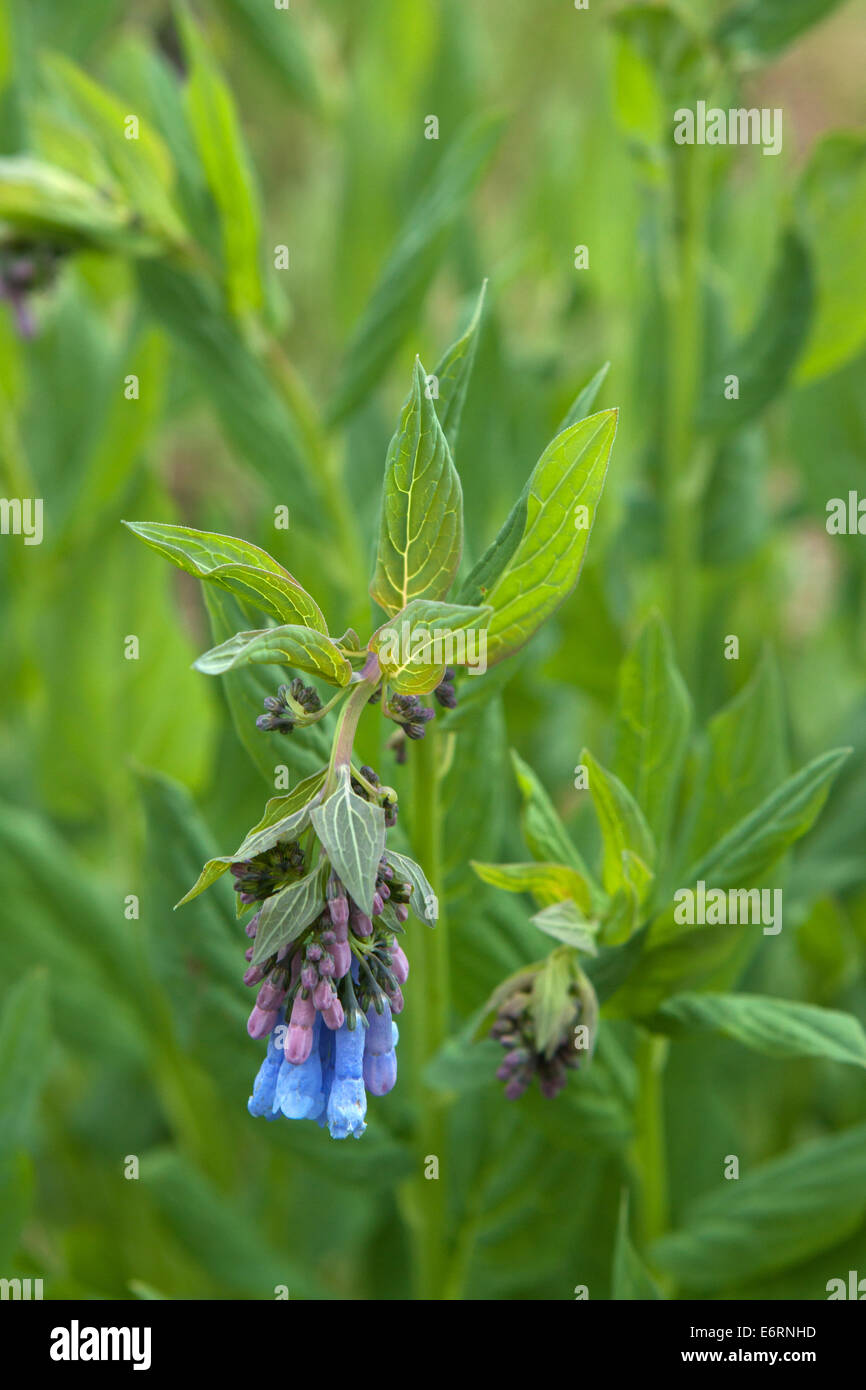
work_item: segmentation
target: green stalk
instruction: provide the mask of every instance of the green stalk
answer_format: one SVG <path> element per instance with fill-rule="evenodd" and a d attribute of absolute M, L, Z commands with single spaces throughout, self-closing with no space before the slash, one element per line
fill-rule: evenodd
<path fill-rule="evenodd" d="M 667 557 L 670 619 L 684 675 L 688 680 L 693 668 L 699 615 L 697 577 L 701 482 L 695 458 L 694 419 L 703 365 L 703 333 L 700 274 L 707 168 L 703 149 L 687 146 L 677 150 L 674 163 L 672 205 L 669 210 L 670 259 L 664 276 L 668 337 L 666 424 L 663 482 L 665 549 Z"/>
<path fill-rule="evenodd" d="M 647 1246 L 666 1231 L 668 1223 L 667 1167 L 664 1136 L 663 1079 L 669 1046 L 668 1039 L 642 1033 L 637 1048 L 637 1074 L 638 1088 L 635 1109 L 635 1135 L 632 1151 L 632 1157 L 639 1188 L 637 1222 L 642 1245 Z"/>
<path fill-rule="evenodd" d="M 439 736 L 434 723 L 427 726 L 425 737 L 412 747 L 412 836 L 414 853 L 439 899 L 439 917 L 434 929 L 421 927 L 413 946 L 412 971 L 417 985 L 412 994 L 413 1028 L 413 1067 L 418 1116 L 413 1149 L 418 1171 L 411 1199 L 414 1252 L 413 1268 L 416 1280 L 416 1297 L 422 1300 L 440 1300 L 444 1297 L 448 1249 L 446 1232 L 447 1132 L 443 1098 L 424 1085 L 423 1074 L 430 1059 L 442 1048 L 449 1031 L 450 988 L 448 942 L 442 904 L 440 777 L 439 773 Z M 439 1160 L 439 1178 L 424 1178 L 424 1166 L 431 1155 Z"/>

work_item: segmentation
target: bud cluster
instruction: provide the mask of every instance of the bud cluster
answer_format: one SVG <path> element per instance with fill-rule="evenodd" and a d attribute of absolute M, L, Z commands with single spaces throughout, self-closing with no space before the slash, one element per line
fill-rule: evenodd
<path fill-rule="evenodd" d="M 316 690 L 311 686 L 306 686 L 300 678 L 294 678 L 290 685 L 283 684 L 278 687 L 277 695 L 266 697 L 263 702 L 267 713 L 258 717 L 256 721 L 257 729 L 267 732 L 291 733 L 297 723 L 304 715 L 315 714 L 322 708 L 322 702 Z"/>
<path fill-rule="evenodd" d="M 498 1079 L 504 1082 L 506 1099 L 518 1099 L 527 1089 L 536 1076 L 541 1094 L 548 1099 L 555 1098 L 566 1084 L 569 1070 L 578 1068 L 584 1053 L 576 1044 L 576 1029 L 583 1022 L 592 1027 L 592 1011 L 583 989 L 577 983 L 570 994 L 574 1007 L 573 1017 L 564 1025 L 554 1046 L 543 1052 L 538 1047 L 532 1011 L 532 997 L 531 982 L 525 980 L 516 982 L 514 990 L 501 1002 L 490 1034 L 505 1048 L 506 1054 L 496 1073 Z"/>
<path fill-rule="evenodd" d="M 298 841 L 291 841 L 275 847 L 246 861 L 238 861 L 230 864 L 230 871 L 235 880 L 234 888 L 244 906 L 263 901 L 288 884 L 302 876 L 304 869 L 304 855 Z"/>

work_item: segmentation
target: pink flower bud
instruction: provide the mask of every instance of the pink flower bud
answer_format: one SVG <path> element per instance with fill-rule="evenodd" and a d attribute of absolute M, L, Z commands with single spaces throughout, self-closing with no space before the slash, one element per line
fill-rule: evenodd
<path fill-rule="evenodd" d="M 397 1014 L 401 1013 L 404 1007 L 404 1001 L 401 989 L 398 985 L 394 992 L 388 994 L 391 1010 L 393 1014 Z"/>
<path fill-rule="evenodd" d="M 355 934 L 359 937 L 369 937 L 372 931 L 372 925 L 371 920 L 367 915 L 357 911 L 352 918 L 352 928 Z"/>
<path fill-rule="evenodd" d="M 252 1010 L 247 1023 L 248 1032 L 251 1038 L 260 1039 L 267 1037 L 276 1025 L 278 1018 L 278 1010 L 262 1010 L 257 1003 Z"/>
<path fill-rule="evenodd" d="M 250 946 L 245 952 L 245 958 L 247 962 L 251 962 L 254 951 L 254 946 Z"/>
<path fill-rule="evenodd" d="M 293 1023 L 288 1027 L 284 1048 L 284 1055 L 286 1060 L 295 1065 L 299 1065 L 307 1061 L 312 1049 L 313 1033 L 311 1028 L 305 1027 Z"/>
<path fill-rule="evenodd" d="M 345 1018 L 343 1007 L 339 999 L 335 999 L 333 1004 L 322 1014 L 323 1020 L 327 1027 L 333 1031 L 338 1031 L 343 1025 Z"/>
<path fill-rule="evenodd" d="M 317 986 L 313 993 L 313 1001 L 316 1009 L 323 1012 L 330 1008 L 335 997 L 333 988 L 331 984 L 330 980 L 322 980 Z"/>
<path fill-rule="evenodd" d="M 384 904 L 383 899 L 380 893 L 376 892 L 373 897 L 372 914 L 373 918 L 382 914 Z"/>
<path fill-rule="evenodd" d="M 406 982 L 409 974 L 409 962 L 401 946 L 396 941 L 390 950 L 391 966 L 391 970 L 400 985 Z"/>
<path fill-rule="evenodd" d="M 310 964 L 305 964 L 301 971 L 300 977 L 303 988 L 312 991 L 316 986 L 318 975 L 314 966 Z"/>
<path fill-rule="evenodd" d="M 403 903 L 397 903 L 394 908 L 397 919 L 400 923 L 405 923 L 408 918 L 408 914 L 409 910 L 407 905 Z"/>
<path fill-rule="evenodd" d="M 262 1009 L 267 1011 L 280 1009 L 285 1000 L 287 990 L 272 979 L 268 979 L 262 984 L 257 997 L 257 1005 Z"/>
<path fill-rule="evenodd" d="M 244 974 L 243 978 L 244 982 L 247 986 L 252 986 L 257 984 L 263 979 L 263 968 L 259 965 L 251 965 Z"/>
<path fill-rule="evenodd" d="M 259 914 L 257 913 L 246 923 L 245 932 L 248 938 L 255 938 L 257 931 Z"/>
<path fill-rule="evenodd" d="M 343 978 L 350 970 L 352 957 L 351 950 L 347 942 L 337 942 L 333 948 L 334 970 L 334 977 L 339 980 Z"/>

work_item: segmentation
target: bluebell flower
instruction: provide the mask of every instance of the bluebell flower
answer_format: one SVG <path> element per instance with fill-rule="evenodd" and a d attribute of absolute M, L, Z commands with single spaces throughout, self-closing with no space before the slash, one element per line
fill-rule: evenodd
<path fill-rule="evenodd" d="M 359 1139 L 365 1130 L 366 1098 L 363 1076 L 363 1061 L 366 1030 L 360 1024 L 351 1031 L 346 1023 L 334 1034 L 334 1074 L 327 1105 L 327 1115 L 329 1132 L 332 1138 L 346 1138 L 349 1134 Z"/>
<path fill-rule="evenodd" d="M 328 1099 L 323 1089 L 322 1068 L 318 1042 L 318 1035 L 324 1026 L 321 1017 L 317 1015 L 313 1028 L 313 1045 L 309 1055 L 304 1062 L 297 1064 L 287 1061 L 284 1056 L 278 1073 L 273 1100 L 273 1112 L 281 1111 L 289 1119 L 317 1118 L 322 1112 Z"/>
<path fill-rule="evenodd" d="M 277 1118 L 273 1111 L 275 1091 L 279 1072 L 284 1059 L 281 1037 L 279 1030 L 284 1021 L 284 1011 L 280 1011 L 278 1021 L 268 1040 L 266 1055 L 254 1082 L 254 1090 L 248 1101 L 248 1112 L 255 1117 L 263 1116 L 270 1120 Z"/>
<path fill-rule="evenodd" d="M 375 1007 L 371 1004 L 366 1014 L 368 1026 L 366 1031 L 363 1061 L 363 1078 L 365 1086 L 371 1095 L 382 1096 L 394 1088 L 397 1075 L 397 1061 L 393 1035 L 395 1030 L 388 1001 L 384 999 L 382 1013 L 377 1013 Z"/>

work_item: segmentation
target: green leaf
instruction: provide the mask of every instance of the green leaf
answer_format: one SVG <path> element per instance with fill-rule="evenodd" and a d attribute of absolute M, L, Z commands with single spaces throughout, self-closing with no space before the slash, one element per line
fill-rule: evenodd
<path fill-rule="evenodd" d="M 431 177 L 430 183 L 410 214 L 383 269 L 377 285 L 350 342 L 330 412 L 331 420 L 337 420 L 355 408 L 377 383 L 411 327 L 416 323 L 423 301 L 455 225 L 498 140 L 502 125 L 502 117 L 486 114 L 460 130 Z"/>
<path fill-rule="evenodd" d="M 420 921 L 433 927 L 438 917 L 438 900 L 421 866 L 412 859 L 389 848 L 384 853 L 385 858 L 402 880 L 410 883 L 413 890 L 409 900 L 409 906 Z"/>
<path fill-rule="evenodd" d="M 6 993 L 0 1015 L 0 1162 L 4 1162 L 19 1149 L 28 1143 L 39 1093 L 46 1074 L 51 1051 L 48 1010 L 48 977 L 45 970 L 33 970 Z"/>
<path fill-rule="evenodd" d="M 776 791 L 736 825 L 684 875 L 685 883 L 703 880 L 711 887 L 746 887 L 776 862 L 790 845 L 806 833 L 817 817 L 826 799 L 831 784 L 849 754 L 850 749 L 837 749 L 819 756 L 783 783 Z"/>
<path fill-rule="evenodd" d="M 689 859 L 695 858 L 709 848 L 738 819 L 755 808 L 782 781 L 787 771 L 785 748 L 785 719 L 780 680 L 775 660 L 766 652 L 747 684 L 709 723 L 707 743 L 700 758 L 695 778 L 694 823 L 689 833 Z"/>
<path fill-rule="evenodd" d="M 811 325 L 814 294 L 812 266 L 808 250 L 798 234 L 788 230 L 783 236 L 776 267 L 764 301 L 756 315 L 754 327 L 741 343 L 727 346 L 707 371 L 705 390 L 697 412 L 702 428 L 735 431 L 754 420 L 783 390 L 802 351 Z M 727 400 L 724 393 L 725 378 L 732 374 L 739 378 L 739 399 Z"/>
<path fill-rule="evenodd" d="M 594 934 L 597 929 L 597 923 L 587 921 L 570 898 L 552 904 L 532 916 L 531 921 L 536 927 L 547 935 L 575 949 L 590 955 L 598 954 Z"/>
<path fill-rule="evenodd" d="M 482 881 L 509 892 L 530 892 L 543 907 L 569 899 L 573 900 L 587 917 L 591 911 L 591 899 L 590 888 L 584 876 L 570 867 L 555 863 L 524 863 L 494 864 L 471 861 L 472 868 Z"/>
<path fill-rule="evenodd" d="M 227 293 L 232 312 L 240 318 L 259 309 L 264 301 L 259 264 L 259 208 L 254 179 L 232 94 L 206 47 L 184 4 L 179 9 L 180 30 L 189 67 L 185 90 L 186 107 L 202 166 L 219 214 L 223 240 Z"/>
<path fill-rule="evenodd" d="M 577 582 L 603 487 L 616 430 L 617 410 L 612 410 L 589 417 L 556 437 L 544 452 L 530 479 L 525 525 L 519 542 L 501 574 L 483 599 L 495 608 L 488 629 L 488 661 L 491 665 L 517 651 L 562 602 Z"/>
<path fill-rule="evenodd" d="M 290 487 L 293 525 L 298 521 L 321 529 L 322 515 L 318 481 L 310 468 L 303 442 L 302 427 L 274 376 L 273 368 L 254 349 L 236 321 L 225 313 L 222 293 L 209 279 L 184 272 L 163 260 L 151 260 L 137 264 L 137 278 L 145 306 L 184 351 L 195 371 L 195 380 L 217 414 L 227 443 L 255 468 L 273 496 L 282 497 Z"/>
<path fill-rule="evenodd" d="M 588 416 L 591 412 L 610 369 L 610 361 L 604 363 L 583 388 L 579 391 L 568 412 L 555 433 L 559 435 Z"/>
<path fill-rule="evenodd" d="M 797 198 L 800 226 L 807 239 L 816 268 L 817 304 L 812 328 L 798 372 L 799 379 L 810 381 L 833 372 L 859 353 L 866 339 L 866 250 L 862 233 L 866 209 L 866 137 L 859 133 L 840 132 L 829 135 L 817 144 L 803 175 Z"/>
<path fill-rule="evenodd" d="M 660 617 L 655 616 L 646 624 L 624 660 L 620 670 L 613 770 L 636 800 L 659 847 L 667 842 L 685 756 L 691 717 L 691 703 L 687 689 L 677 668 L 669 635 Z"/>
<path fill-rule="evenodd" d="M 252 964 L 260 964 L 282 947 L 297 939 L 324 909 L 325 901 L 322 889 L 322 865 L 317 865 L 309 874 L 266 900 L 258 913 L 258 922 L 252 958 Z"/>
<path fill-rule="evenodd" d="M 538 1051 L 549 1057 L 553 1055 L 575 1016 L 577 1008 L 572 988 L 575 980 L 571 954 L 568 949 L 560 948 L 552 953 L 535 974 L 532 984 L 529 1008 Z"/>
<path fill-rule="evenodd" d="M 247 601 L 271 614 L 283 623 L 300 621 L 303 626 L 327 634 L 326 622 L 315 601 L 282 566 L 265 551 L 244 540 L 170 524 L 122 521 L 123 525 L 158 553 L 186 572 L 200 579 L 218 584 L 239 599 Z"/>
<path fill-rule="evenodd" d="M 457 636 L 485 627 L 492 611 L 489 607 L 452 604 L 425 599 L 415 599 L 380 628 L 372 637 L 368 647 L 378 655 L 380 668 L 394 689 L 403 693 L 420 695 L 432 691 L 441 681 L 446 665 L 480 665 L 483 659 L 482 640 L 468 641 Z"/>
<path fill-rule="evenodd" d="M 24 232 L 55 241 L 61 246 L 89 246 L 134 256 L 154 256 L 165 250 L 165 239 L 153 230 L 140 226 L 133 210 L 116 189 L 98 191 L 68 171 L 25 156 L 0 157 L 0 220 Z"/>
<path fill-rule="evenodd" d="M 487 284 L 486 279 L 482 285 L 474 313 L 464 334 L 448 348 L 434 370 L 433 375 L 436 379 L 438 394 L 435 399 L 436 412 L 452 454 L 454 454 L 464 402 L 475 359 Z"/>
<path fill-rule="evenodd" d="M 286 9 L 280 10 L 274 17 L 274 7 L 263 7 L 259 0 L 221 0 L 222 7 L 230 13 L 234 30 L 245 35 L 263 63 L 270 67 L 288 93 L 304 105 L 318 107 L 321 101 L 317 73 L 303 38 L 304 26 Z"/>
<path fill-rule="evenodd" d="M 238 633 L 221 644 L 205 653 L 193 663 L 195 668 L 207 674 L 216 675 L 252 664 L 277 664 L 290 666 L 317 676 L 335 686 L 347 686 L 352 674 L 351 665 L 332 640 L 322 633 L 306 627 L 291 625 L 284 625 L 274 628 Z"/>
<path fill-rule="evenodd" d="M 212 858 L 205 865 L 195 884 L 175 906 L 180 907 L 195 898 L 219 879 L 231 863 L 249 859 L 270 849 L 283 840 L 297 837 L 309 823 L 311 807 L 326 778 L 327 768 L 297 784 L 288 795 L 271 799 L 260 822 L 250 831 L 233 855 Z"/>
<path fill-rule="evenodd" d="M 447 595 L 460 561 L 463 542 L 463 510 L 461 486 L 439 421 L 426 389 L 426 377 L 420 362 L 416 357 L 412 387 L 388 450 L 382 500 L 378 554 L 370 594 L 388 614 L 396 614 L 415 598 L 441 599 Z"/>
<path fill-rule="evenodd" d="M 849 1014 L 804 1003 L 748 994 L 678 994 L 667 1000 L 648 1023 L 652 1030 L 675 1035 L 707 1031 L 721 1034 L 757 1051 L 773 1057 L 816 1057 L 866 1067 L 866 1032 L 859 1020 Z"/>
<path fill-rule="evenodd" d="M 715 41 L 724 48 L 763 60 L 771 58 L 812 25 L 827 17 L 839 4 L 841 0 L 741 0 L 721 16 L 714 35 Z"/>
<path fill-rule="evenodd" d="M 473 567 L 463 584 L 459 596 L 461 602 L 478 603 L 495 584 L 519 545 L 525 529 L 528 509 L 528 501 L 534 474 L 529 478 L 497 535 Z M 579 393 L 558 431 L 556 437 L 581 420 L 592 407 L 608 371 L 609 363 L 603 366 Z"/>
<path fill-rule="evenodd" d="M 588 769 L 589 787 L 601 830 L 603 847 L 602 881 L 606 892 L 613 894 L 626 883 L 623 854 L 631 850 L 647 868 L 652 870 L 656 855 L 654 839 L 642 810 L 623 783 L 594 759 L 585 748 L 579 761 Z"/>
<path fill-rule="evenodd" d="M 659 1300 L 664 1297 L 631 1242 L 628 1227 L 628 1199 L 625 1191 L 621 1200 L 611 1279 L 611 1298 L 618 1301 L 635 1300 Z"/>
<path fill-rule="evenodd" d="M 274 696 L 275 678 L 269 667 L 247 666 L 224 673 L 220 681 L 238 738 L 253 763 L 273 790 L 276 767 L 285 765 L 297 778 L 312 775 L 329 757 L 330 749 L 322 724 L 316 723 L 305 728 L 301 739 L 291 735 L 263 732 L 256 727 L 256 721 L 263 711 L 263 699 Z M 248 617 L 243 605 L 219 586 L 205 585 L 204 595 L 214 641 L 225 641 Z"/>
<path fill-rule="evenodd" d="M 631 850 L 626 849 L 621 852 L 621 883 L 604 918 L 601 935 L 605 945 L 619 945 L 628 939 L 637 929 L 646 916 L 645 908 L 654 880 L 654 873 L 641 858 Z"/>
<path fill-rule="evenodd" d="M 161 137 L 139 116 L 138 139 L 127 138 L 124 132 L 128 109 L 114 94 L 103 88 L 65 56 L 53 54 L 44 59 L 44 68 L 51 82 L 84 123 L 130 202 L 143 229 L 165 242 L 183 247 L 190 239 L 176 207 L 173 190 L 175 171 L 171 157 Z"/>
<path fill-rule="evenodd" d="M 752 1281 L 768 1273 L 793 1266 L 834 1245 L 855 1231 L 866 1217 L 866 1187 L 862 1181 L 866 1158 L 866 1125 L 817 1139 L 775 1159 L 733 1181 L 719 1181 L 714 1190 L 694 1203 L 681 1229 L 661 1238 L 652 1248 L 652 1260 L 690 1291 L 720 1290 L 739 1281 Z"/>
<path fill-rule="evenodd" d="M 581 856 L 571 840 L 550 798 L 532 768 L 512 748 L 511 757 L 522 799 L 521 827 L 524 839 L 532 855 L 538 860 L 565 864 L 588 880 L 588 872 Z"/>
<path fill-rule="evenodd" d="M 344 765 L 340 770 L 338 787 L 324 803 L 313 810 L 311 817 L 314 828 L 334 869 L 349 893 L 365 914 L 371 915 L 378 867 L 385 847 L 385 812 L 352 791 L 349 768 Z"/>

